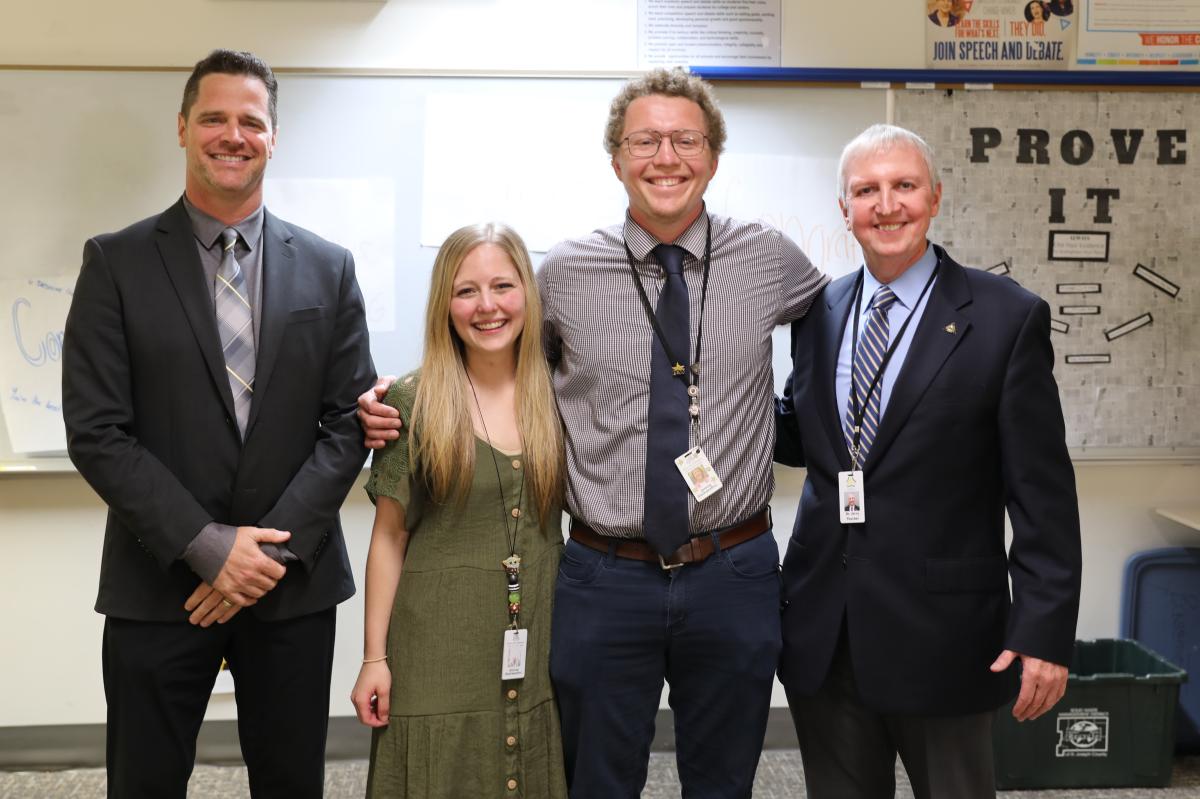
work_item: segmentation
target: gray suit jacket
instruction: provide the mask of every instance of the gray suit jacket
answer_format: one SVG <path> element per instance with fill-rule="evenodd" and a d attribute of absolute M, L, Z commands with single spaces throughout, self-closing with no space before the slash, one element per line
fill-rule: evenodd
<path fill-rule="evenodd" d="M 88 241 L 65 330 L 63 369 L 63 402 L 69 453 L 78 470 L 109 506 L 96 610 L 115 617 L 152 621 L 184 621 L 183 603 L 200 581 L 180 559 L 188 543 L 209 521 L 282 529 L 293 533 L 287 545 L 298 557 L 278 586 L 250 609 L 263 620 L 291 618 L 329 608 L 355 592 L 337 513 L 366 456 L 355 414 L 355 399 L 374 379 L 363 304 L 349 251 L 265 213 L 262 298 L 254 396 L 244 444 L 239 436 L 212 305 L 187 213 L 180 201 L 160 215 Z"/>

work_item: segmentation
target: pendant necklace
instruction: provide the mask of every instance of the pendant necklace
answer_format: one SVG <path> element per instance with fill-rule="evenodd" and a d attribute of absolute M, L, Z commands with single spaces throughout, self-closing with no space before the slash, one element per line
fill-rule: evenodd
<path fill-rule="evenodd" d="M 517 630 L 519 626 L 519 615 L 521 607 L 521 593 L 520 576 L 521 558 L 516 552 L 517 533 L 520 526 L 525 472 L 522 468 L 517 504 L 510 512 L 506 510 L 504 490 L 495 449 L 492 444 L 475 387 L 469 373 L 464 366 L 464 372 L 470 385 L 478 414 L 494 467 L 509 556 L 501 562 L 506 574 L 507 607 L 509 620 L 508 629 Z M 510 526 L 510 515 L 513 521 Z"/>

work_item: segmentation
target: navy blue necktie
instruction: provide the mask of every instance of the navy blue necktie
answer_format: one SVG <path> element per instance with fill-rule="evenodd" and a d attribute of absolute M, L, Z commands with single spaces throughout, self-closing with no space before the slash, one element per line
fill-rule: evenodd
<path fill-rule="evenodd" d="M 689 412 L 685 378 L 673 375 L 673 366 L 687 366 L 690 339 L 688 290 L 682 274 L 685 249 L 663 243 L 652 251 L 667 274 L 658 301 L 656 316 L 661 330 L 677 363 L 672 363 L 657 336 L 653 336 L 647 434 L 647 443 L 643 530 L 646 540 L 663 556 L 669 556 L 689 539 L 688 488 L 675 464 L 675 459 L 686 451 L 689 445 Z"/>

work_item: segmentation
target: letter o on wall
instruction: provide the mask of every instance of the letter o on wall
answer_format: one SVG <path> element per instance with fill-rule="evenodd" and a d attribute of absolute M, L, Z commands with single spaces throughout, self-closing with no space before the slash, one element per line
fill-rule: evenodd
<path fill-rule="evenodd" d="M 1094 141 L 1087 131 L 1076 129 L 1069 131 L 1063 135 L 1060 146 L 1060 153 L 1064 162 L 1070 165 L 1080 165 L 1088 162 L 1094 153 Z M 1076 155 L 1076 143 L 1078 143 L 1078 155 Z"/>

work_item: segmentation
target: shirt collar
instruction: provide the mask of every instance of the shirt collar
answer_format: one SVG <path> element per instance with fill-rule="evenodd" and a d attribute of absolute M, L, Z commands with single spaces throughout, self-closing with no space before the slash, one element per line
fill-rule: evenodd
<path fill-rule="evenodd" d="M 624 239 L 636 259 L 640 261 L 649 260 L 651 251 L 662 242 L 634 221 L 631 214 L 627 211 L 624 227 Z M 706 208 L 689 227 L 673 242 L 668 242 L 684 249 L 699 262 L 704 256 L 708 227 L 708 216 Z"/>
<path fill-rule="evenodd" d="M 234 227 L 251 252 L 255 250 L 261 238 L 264 220 L 264 206 L 260 204 L 254 212 L 233 225 L 228 225 L 195 207 L 184 194 L 183 199 L 184 205 L 192 224 L 193 232 L 197 240 L 207 249 L 211 249 L 227 227 Z"/>
<path fill-rule="evenodd" d="M 928 243 L 923 255 L 897 278 L 888 284 L 900 303 L 911 311 L 919 300 L 920 296 L 936 265 L 937 258 L 932 245 Z M 874 277 L 869 269 L 864 268 L 863 298 L 868 301 L 883 284 Z"/>

